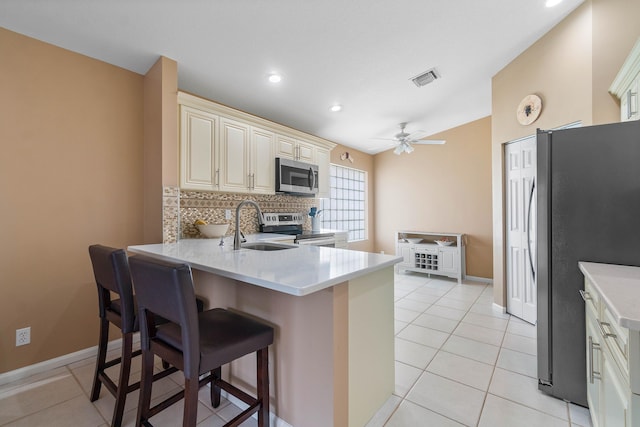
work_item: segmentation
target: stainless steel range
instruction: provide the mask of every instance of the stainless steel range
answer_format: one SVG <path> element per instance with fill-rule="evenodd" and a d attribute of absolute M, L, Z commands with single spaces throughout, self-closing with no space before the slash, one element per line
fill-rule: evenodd
<path fill-rule="evenodd" d="M 296 235 L 295 243 L 302 245 L 309 245 L 329 247 L 336 247 L 336 239 L 335 232 L 330 230 L 312 231 L 302 229 L 307 215 L 303 213 L 264 213 L 263 216 L 264 223 L 260 226 L 260 231 L 264 233 L 274 233 L 292 235 Z"/>

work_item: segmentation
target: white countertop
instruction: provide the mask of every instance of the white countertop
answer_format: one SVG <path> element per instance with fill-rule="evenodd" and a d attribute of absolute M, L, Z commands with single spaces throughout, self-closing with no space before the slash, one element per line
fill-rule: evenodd
<path fill-rule="evenodd" d="M 588 262 L 579 262 L 580 269 L 591 282 L 602 297 L 603 300 L 611 312 L 615 317 L 619 325 L 634 330 L 640 330 L 640 267 L 623 266 Z"/>
<path fill-rule="evenodd" d="M 232 240 L 227 239 L 224 246 L 218 246 L 219 239 L 183 239 L 176 243 L 139 245 L 127 247 L 130 252 L 188 264 L 193 268 L 296 296 L 306 295 L 395 264 L 401 261 L 401 257 L 350 250 L 304 245 L 278 251 L 259 251 L 248 249 L 233 250 Z M 247 242 L 284 239 L 283 235 L 261 233 L 246 236 Z"/>

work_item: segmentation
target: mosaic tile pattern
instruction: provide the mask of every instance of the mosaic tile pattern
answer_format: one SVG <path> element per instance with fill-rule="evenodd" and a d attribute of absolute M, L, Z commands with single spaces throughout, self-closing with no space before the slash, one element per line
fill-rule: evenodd
<path fill-rule="evenodd" d="M 177 241 L 178 237 L 178 233 L 180 226 L 180 191 L 178 187 L 171 187 L 167 186 L 163 188 L 163 243 L 172 243 Z"/>
<path fill-rule="evenodd" d="M 258 204 L 263 212 L 308 212 L 312 206 L 319 206 L 319 199 L 297 197 L 285 195 L 268 195 L 210 192 L 186 191 L 182 190 L 179 195 L 180 209 L 179 215 L 180 219 L 179 224 L 178 238 L 203 238 L 194 224 L 195 220 L 200 219 L 208 223 L 231 223 L 226 235 L 233 235 L 235 231 L 235 209 L 242 200 L 253 200 Z M 241 230 L 246 234 L 258 232 L 259 228 L 255 211 L 250 205 L 242 209 L 240 220 Z M 231 220 L 225 220 L 225 212 L 228 208 L 231 212 Z M 304 228 L 310 228 L 310 219 Z"/>

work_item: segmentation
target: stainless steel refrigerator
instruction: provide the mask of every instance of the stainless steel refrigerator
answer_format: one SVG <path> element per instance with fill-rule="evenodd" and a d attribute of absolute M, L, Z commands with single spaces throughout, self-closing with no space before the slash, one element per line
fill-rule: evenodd
<path fill-rule="evenodd" d="M 578 292 L 584 288 L 584 279 L 578 267 L 578 261 L 585 261 L 640 266 L 640 121 L 629 122 L 553 131 L 537 131 L 536 222 L 536 249 L 537 311 L 538 365 L 539 389 L 551 395 L 587 407 L 586 388 L 586 363 L 584 303 Z"/>

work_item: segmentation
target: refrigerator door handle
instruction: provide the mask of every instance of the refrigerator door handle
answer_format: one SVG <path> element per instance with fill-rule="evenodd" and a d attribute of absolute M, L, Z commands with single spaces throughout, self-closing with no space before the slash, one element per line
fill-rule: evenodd
<path fill-rule="evenodd" d="M 527 237 L 528 253 L 531 269 L 532 276 L 535 283 L 536 277 L 536 273 L 535 268 L 533 262 L 533 258 L 531 244 L 531 219 L 533 207 L 533 200 L 535 192 L 535 188 L 536 182 L 535 183 L 535 176 L 532 180 L 532 184 L 530 193 L 529 198 L 529 204 L 527 216 Z"/>

